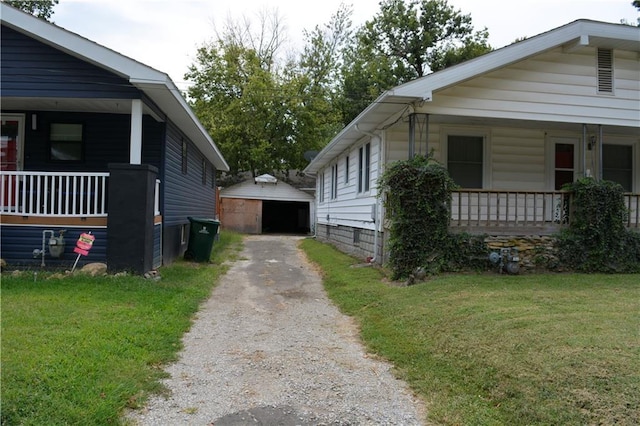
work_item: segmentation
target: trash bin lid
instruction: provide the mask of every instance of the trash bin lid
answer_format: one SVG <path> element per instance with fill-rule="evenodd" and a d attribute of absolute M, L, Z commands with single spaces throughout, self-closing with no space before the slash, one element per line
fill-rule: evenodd
<path fill-rule="evenodd" d="M 218 224 L 221 223 L 217 220 L 209 218 L 204 218 L 188 217 L 188 220 L 191 222 L 196 222 L 214 224 Z"/>

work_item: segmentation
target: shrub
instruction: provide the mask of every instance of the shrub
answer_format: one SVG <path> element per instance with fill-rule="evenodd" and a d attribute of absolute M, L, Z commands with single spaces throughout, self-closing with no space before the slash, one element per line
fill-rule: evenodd
<path fill-rule="evenodd" d="M 569 227 L 558 234 L 557 246 L 559 258 L 562 264 L 572 269 L 583 272 L 640 272 L 640 234 L 625 229 L 628 212 L 624 202 L 624 191 L 621 185 L 608 181 L 597 181 L 591 178 L 584 178 L 567 185 L 563 188 L 572 193 L 569 206 L 571 220 Z"/>
<path fill-rule="evenodd" d="M 407 278 L 418 268 L 424 269 L 428 274 L 461 269 L 469 263 L 469 258 L 477 258 L 479 253 L 487 252 L 482 241 L 464 234 L 453 235 L 448 232 L 450 215 L 449 208 L 452 191 L 456 186 L 445 168 L 428 156 L 417 156 L 412 159 L 393 163 L 385 171 L 379 182 L 379 196 L 383 196 L 390 225 L 389 250 L 389 264 L 393 273 L 393 279 Z"/>

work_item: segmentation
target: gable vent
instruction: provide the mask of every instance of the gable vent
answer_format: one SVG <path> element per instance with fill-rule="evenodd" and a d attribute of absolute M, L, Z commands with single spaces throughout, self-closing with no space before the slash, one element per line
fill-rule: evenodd
<path fill-rule="evenodd" d="M 613 93 L 613 53 L 611 49 L 598 49 L 597 54 L 597 64 L 598 92 L 603 93 Z"/>

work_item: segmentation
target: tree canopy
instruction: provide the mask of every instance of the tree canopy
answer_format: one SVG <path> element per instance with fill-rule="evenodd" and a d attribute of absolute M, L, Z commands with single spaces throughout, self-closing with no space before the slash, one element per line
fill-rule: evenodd
<path fill-rule="evenodd" d="M 448 4 L 446 0 L 381 0 L 380 11 L 357 32 L 356 41 L 349 49 L 342 74 L 345 99 L 342 105 L 345 125 L 349 122 L 365 107 L 384 91 L 398 85 L 486 53 L 492 50 L 488 42 L 488 32 L 486 28 L 479 31 L 474 31 L 471 15 L 465 15 Z"/>
<path fill-rule="evenodd" d="M 8 4 L 19 9 L 20 9 L 37 17 L 49 21 L 53 12 L 54 6 L 58 4 L 60 0 L 3 0 Z"/>
<path fill-rule="evenodd" d="M 192 65 L 186 77 L 194 82 L 188 91 L 194 110 L 221 149 L 230 167 L 231 175 L 250 170 L 253 175 L 302 169 L 306 163 L 304 156 L 305 151 L 319 150 L 340 127 L 340 117 L 332 107 L 332 86 L 336 46 L 341 43 L 342 25 L 335 29 L 331 36 L 326 36 L 320 28 L 308 33 L 307 37 L 310 41 L 298 61 L 280 59 L 278 37 L 273 37 L 273 31 L 265 31 L 266 24 L 263 19 L 258 35 L 252 33 L 249 25 L 239 31 L 239 25 L 229 25 L 217 41 L 203 46 L 197 52 L 196 64 Z M 273 19 L 269 25 L 280 28 L 279 19 Z"/>
<path fill-rule="evenodd" d="M 304 152 L 319 150 L 347 124 L 385 90 L 490 51 L 487 30 L 474 31 L 470 17 L 448 5 L 446 0 L 382 0 L 378 14 L 360 28 L 352 29 L 352 8 L 342 5 L 326 24 L 304 32 L 304 46 L 300 54 L 285 58 L 282 53 L 283 27 L 278 15 L 262 15 L 256 32 L 249 21 L 229 22 L 216 41 L 204 45 L 198 49 L 196 58 L 185 77 L 194 83 L 188 90 L 188 96 L 196 114 L 220 147 L 230 166 L 231 174 L 249 171 L 256 174 L 302 169 L 306 164 Z"/>

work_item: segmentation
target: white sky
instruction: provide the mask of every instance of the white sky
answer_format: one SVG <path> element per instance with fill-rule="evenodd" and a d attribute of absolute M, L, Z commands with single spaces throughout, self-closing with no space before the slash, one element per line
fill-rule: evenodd
<path fill-rule="evenodd" d="M 54 23 L 154 68 L 167 73 L 181 90 L 187 88 L 184 76 L 199 46 L 215 38 L 214 25 L 221 29 L 229 18 L 236 21 L 245 16 L 256 22 L 259 11 L 276 11 L 283 19 L 292 48 L 299 51 L 303 40 L 302 31 L 327 23 L 342 3 L 353 5 L 354 27 L 372 18 L 379 11 L 378 0 L 60 0 L 52 17 Z M 449 0 L 449 4 L 471 16 L 475 29 L 488 28 L 490 44 L 495 48 L 502 47 L 521 37 L 530 37 L 578 19 L 589 19 L 618 23 L 623 19 L 634 24 L 638 17 L 637 11 L 631 4 L 632 0 Z"/>

